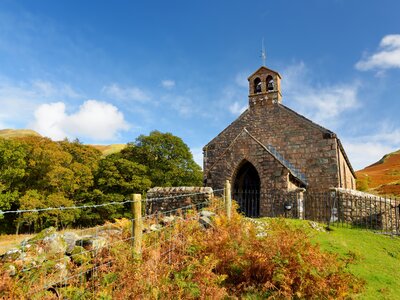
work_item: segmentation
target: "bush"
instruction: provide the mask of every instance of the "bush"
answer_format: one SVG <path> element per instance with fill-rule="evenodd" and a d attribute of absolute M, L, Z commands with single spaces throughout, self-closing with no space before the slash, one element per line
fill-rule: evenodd
<path fill-rule="evenodd" d="M 213 227 L 207 230 L 198 223 L 195 212 L 185 212 L 185 218 L 176 218 L 174 224 L 161 230 L 147 233 L 143 242 L 143 254 L 141 260 L 132 254 L 131 241 L 115 243 L 112 247 L 103 249 L 91 262 L 97 271 L 90 273 L 90 280 L 70 282 L 68 289 L 69 297 L 76 292 L 94 290 L 90 296 L 94 299 L 176 299 L 234 299 L 238 298 L 253 299 L 347 299 L 362 289 L 363 283 L 348 272 L 347 266 L 350 261 L 341 260 L 333 254 L 322 252 L 318 246 L 312 244 L 304 231 L 288 225 L 283 219 L 252 222 L 235 212 L 229 222 L 224 215 L 213 217 Z M 18 282 L 8 282 L 7 286 L 12 287 L 15 294 L 22 290 L 28 279 L 20 278 Z M 10 295 L 10 291 L 5 286 L 0 293 L 0 297 Z M 120 225 L 126 229 L 126 222 L 117 222 L 116 226 Z M 77 269 L 71 270 L 71 274 L 84 271 Z M 41 281 L 37 280 L 36 287 L 30 287 L 36 289 Z"/>
<path fill-rule="evenodd" d="M 264 298 L 295 299 L 345 299 L 361 290 L 363 283 L 347 271 L 347 261 L 339 260 L 336 255 L 322 252 L 318 246 L 312 244 L 304 231 L 289 226 L 282 220 L 269 220 L 268 233 L 265 237 L 258 237 L 257 226 L 235 212 L 230 222 L 223 216 L 214 217 L 215 226 L 213 229 L 205 230 L 199 226 L 197 221 L 180 221 L 170 230 L 165 230 L 154 239 L 148 238 L 142 261 L 127 266 L 126 259 L 120 258 L 114 266 L 115 270 L 122 270 L 119 274 L 119 280 L 115 282 L 114 291 L 116 298 L 187 299 L 224 299 L 228 297 L 248 297 L 252 299 Z M 154 240 L 159 241 L 159 245 L 154 245 Z"/>

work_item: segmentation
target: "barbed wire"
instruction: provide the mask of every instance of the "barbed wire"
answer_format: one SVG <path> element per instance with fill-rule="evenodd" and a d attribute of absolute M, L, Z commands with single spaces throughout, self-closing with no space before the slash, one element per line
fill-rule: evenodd
<path fill-rule="evenodd" d="M 210 205 L 210 210 L 217 214 L 224 203 L 223 201 L 214 202 L 207 200 L 200 202 L 186 205 L 164 211 L 160 211 L 150 214 L 144 214 L 141 218 L 145 223 L 142 230 L 148 229 L 142 233 L 149 236 L 148 244 L 142 246 L 144 250 L 153 247 L 162 242 L 172 243 L 159 255 L 169 257 L 172 252 L 178 251 L 181 245 L 176 245 L 173 239 L 182 233 L 174 234 L 169 233 L 178 223 L 199 219 L 201 214 L 200 209 Z M 130 227 L 124 226 L 122 228 L 113 223 L 109 223 L 93 228 L 86 228 L 81 231 L 90 231 L 90 237 L 95 238 L 102 236 L 104 231 L 114 229 L 118 229 L 118 233 L 110 235 L 110 239 L 103 248 L 110 249 L 120 243 L 130 242 L 136 239 Z M 139 200 L 129 200 L 121 202 L 113 202 L 95 205 L 86 205 L 70 207 L 63 207 L 53 208 L 51 207 L 39 209 L 21 210 L 0 212 L 0 214 L 10 213 L 18 213 L 39 212 L 55 210 L 96 208 L 111 205 L 121 205 L 140 201 L 147 202 L 186 197 L 203 194 L 207 194 L 205 191 L 200 193 L 192 193 L 169 196 L 161 198 L 154 198 Z M 33 294 L 40 291 L 59 288 L 62 286 L 68 286 L 70 281 L 85 275 L 89 272 L 94 272 L 104 266 L 110 266 L 112 262 L 108 261 L 91 267 L 78 270 L 78 274 L 74 272 L 64 277 L 60 274 L 60 279 L 43 285 L 42 287 L 34 289 Z M 195 214 L 185 214 L 172 220 L 171 223 L 166 223 L 155 230 L 150 230 L 151 221 L 153 217 L 159 223 L 159 218 L 176 213 L 180 211 L 185 212 L 190 209 L 194 210 Z M 79 252 L 68 254 L 69 259 L 73 260 L 75 256 L 89 254 L 94 260 L 98 256 L 102 249 L 93 248 L 91 249 L 83 249 Z M 40 269 L 49 258 L 44 258 L 44 262 L 33 265 L 31 264 L 22 268 L 22 274 L 34 269 Z M 59 257 L 51 259 L 53 263 L 58 263 L 65 262 L 65 254 L 61 252 Z M 23 253 L 27 244 L 40 242 L 45 238 L 32 241 L 24 240 L 24 244 L 21 249 Z M 132 222 L 128 226 L 133 226 L 135 219 L 130 217 L 129 222 Z M 79 231 L 80 238 L 84 238 Z M 79 246 L 79 242 L 74 244 Z M 215 190 L 222 191 L 225 189 Z"/>
<path fill-rule="evenodd" d="M 142 220 L 148 220 L 152 217 L 161 217 L 166 214 L 170 214 L 177 211 L 191 208 L 195 208 L 202 205 L 205 205 L 209 202 L 205 201 L 200 203 L 184 206 L 159 213 L 156 213 L 149 215 L 142 216 Z M 200 216 L 201 212 L 197 212 L 195 216 L 189 218 L 177 219 L 170 223 L 163 226 L 156 231 L 145 232 L 142 234 L 147 234 L 156 233 L 169 228 L 173 227 L 177 221 L 187 221 L 196 219 Z M 97 232 L 91 236 L 95 238 L 99 236 L 99 232 L 103 228 L 107 229 L 116 228 L 116 226 L 113 222 L 105 225 L 99 226 L 92 228 L 83 229 L 83 231 L 95 230 Z M 107 247 L 115 245 L 122 242 L 135 239 L 132 232 L 128 238 L 119 239 L 113 242 L 107 243 Z M 92 253 L 98 251 L 98 249 L 94 249 L 86 250 L 78 252 L 77 253 L 68 255 L 71 259 L 76 256 L 83 255 L 88 253 Z M 27 272 L 33 269 L 41 268 L 42 264 L 38 264 L 27 268 L 23 268 L 21 272 Z M 64 255 L 58 259 L 51 260 L 56 263 L 64 261 Z M 42 239 L 38 239 L 31 242 L 37 243 L 46 240 L 46 236 Z M 21 249 L 24 253 L 27 244 L 29 243 L 29 239 Z M 128 220 L 133 223 L 136 220 L 133 218 Z M 125 233 L 122 231 L 118 234 L 122 235 Z"/>
<path fill-rule="evenodd" d="M 59 210 L 61 211 L 66 210 L 81 209 L 96 208 L 114 205 L 123 205 L 128 203 L 132 203 L 141 201 L 142 202 L 149 202 L 160 201 L 166 199 L 172 199 L 176 198 L 192 196 L 204 194 L 208 194 L 208 192 L 199 192 L 197 193 L 193 193 L 176 195 L 164 197 L 154 198 L 147 198 L 139 200 L 128 200 L 120 202 L 115 201 L 101 204 L 88 205 L 76 206 L 71 206 L 63 207 L 65 206 L 57 207 L 52 207 L 32 209 L 19 210 L 14 210 L 4 211 L 0 210 L 0 215 L 11 214 L 17 214 L 35 212 L 42 212 L 46 211 Z M 222 191 L 225 189 L 219 189 L 213 192 Z"/>

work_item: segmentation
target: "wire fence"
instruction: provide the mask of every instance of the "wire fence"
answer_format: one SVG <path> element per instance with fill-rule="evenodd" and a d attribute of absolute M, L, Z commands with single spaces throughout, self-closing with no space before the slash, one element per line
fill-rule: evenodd
<path fill-rule="evenodd" d="M 376 196 L 352 190 L 338 189 L 333 189 L 329 191 L 320 192 L 310 191 L 300 191 L 288 192 L 276 191 L 260 192 L 260 190 L 249 189 L 247 190 L 233 190 L 233 199 L 237 201 L 240 211 L 248 217 L 281 217 L 303 219 L 324 223 L 329 226 L 339 226 L 353 228 L 360 228 L 372 230 L 380 233 L 394 235 L 400 235 L 400 199 Z"/>
<path fill-rule="evenodd" d="M 134 261 L 156 253 L 157 259 L 165 260 L 169 263 L 175 263 L 176 253 L 182 251 L 184 247 L 181 228 L 191 221 L 196 220 L 206 228 L 212 225 L 209 216 L 225 214 L 229 219 L 232 205 L 230 185 L 227 181 L 225 188 L 212 191 L 224 197 L 215 201 L 199 197 L 207 193 L 201 192 L 142 199 L 139 194 L 128 200 L 98 205 L 87 205 L 68 207 L 6 211 L 0 213 L 4 215 L 9 214 L 42 213 L 54 210 L 60 211 L 74 209 L 78 210 L 101 207 L 108 205 L 132 205 L 133 218 L 120 220 L 91 228 L 87 228 L 58 232 L 54 229 L 24 240 L 19 247 L 5 252 L 2 257 L 3 262 L 20 261 L 18 277 L 26 283 L 28 298 L 42 297 L 47 291 L 62 298 L 63 288 L 73 285 L 84 287 L 92 292 L 95 299 L 100 286 L 99 277 L 113 267 L 115 251 L 125 253 L 127 261 Z M 356 193 L 338 189 L 320 193 L 302 190 L 288 193 L 277 191 L 262 193 L 258 190 L 233 190 L 233 200 L 237 201 L 239 211 L 249 217 L 281 217 L 303 219 L 321 222 L 331 226 L 343 226 L 369 229 L 382 233 L 396 235 L 400 235 L 400 200 L 379 197 L 362 193 Z M 153 207 L 165 207 L 153 204 L 163 201 L 173 201 L 174 205 L 169 209 L 154 210 Z"/>
<path fill-rule="evenodd" d="M 54 230 L 43 231 L 37 235 L 23 241 L 18 248 L 8 250 L 2 256 L 3 261 L 22 261 L 22 267 L 18 271 L 20 280 L 26 281 L 27 293 L 28 298 L 42 297 L 44 293 L 49 292 L 61 298 L 62 288 L 72 285 L 91 289 L 95 296 L 98 273 L 107 271 L 113 264 L 111 253 L 115 248 L 125 247 L 126 253 L 132 254 L 126 260 L 137 259 L 161 244 L 163 248 L 159 255 L 163 259 L 172 259 L 172 252 L 179 251 L 181 246 L 177 241 L 180 233 L 176 231 L 176 227 L 185 222 L 196 220 L 205 227 L 209 226 L 209 216 L 226 212 L 225 202 L 221 200 L 213 201 L 207 199 L 188 204 L 188 199 L 198 199 L 203 193 L 199 192 L 147 199 L 141 199 L 140 195 L 134 195 L 133 199 L 122 202 L 112 202 L 100 205 L 87 205 L 68 207 L 6 211 L 0 212 L 0 214 L 8 214 L 41 213 L 51 211 L 76 210 L 101 207 L 108 205 L 124 205 L 128 203 L 132 204 L 134 218 L 120 220 L 115 223 L 109 222 L 103 225 L 92 228 L 81 229 L 58 232 Z M 181 206 L 171 209 L 146 214 L 146 208 L 156 202 L 173 200 L 186 199 Z M 211 209 L 205 216 L 204 208 Z M 214 191 L 225 193 L 225 189 Z M 61 240 L 68 241 L 65 246 Z M 42 281 L 39 285 L 37 279 Z"/>

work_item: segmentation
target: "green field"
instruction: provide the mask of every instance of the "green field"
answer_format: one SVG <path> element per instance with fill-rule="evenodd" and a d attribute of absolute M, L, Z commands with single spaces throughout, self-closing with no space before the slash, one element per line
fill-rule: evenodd
<path fill-rule="evenodd" d="M 354 262 L 349 268 L 352 273 L 366 282 L 364 292 L 356 299 L 400 299 L 400 238 L 379 234 L 366 230 L 338 227 L 331 227 L 333 231 L 321 232 L 311 229 L 308 221 L 290 220 L 286 220 L 296 226 L 301 227 L 308 231 L 313 242 L 318 243 L 324 251 L 336 253 L 341 257 L 354 257 Z"/>

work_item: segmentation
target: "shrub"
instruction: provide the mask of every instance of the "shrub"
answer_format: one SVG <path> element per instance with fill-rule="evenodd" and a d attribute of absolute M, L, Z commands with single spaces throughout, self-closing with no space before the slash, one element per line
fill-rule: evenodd
<path fill-rule="evenodd" d="M 343 261 L 333 254 L 322 252 L 318 245 L 313 245 L 303 230 L 291 227 L 282 219 L 269 219 L 267 226 L 260 226 L 260 221 L 255 224 L 234 211 L 230 221 L 223 215 L 218 215 L 213 218 L 213 227 L 206 230 L 199 223 L 194 212 L 185 212 L 185 218 L 179 216 L 174 224 L 161 230 L 145 234 L 142 258 L 138 259 L 132 252 L 131 242 L 120 242 L 102 250 L 91 262 L 96 270 L 90 273 L 90 280 L 78 280 L 71 282 L 69 287 L 63 289 L 71 298 L 83 291 L 95 291 L 86 297 L 97 299 L 232 299 L 240 298 L 251 299 L 347 299 L 361 290 L 363 283 L 347 271 L 347 266 L 351 259 Z M 8 278 L 3 278 L 8 280 L 0 293 L 0 298 L 11 294 L 7 287 L 12 288 L 15 295 L 23 289 L 23 284 L 27 279 L 20 278 L 20 282 L 11 282 Z M 126 229 L 125 220 L 117 223 Z M 32 288 L 41 287 L 38 279 Z M 83 272 L 77 268 L 70 273 Z M 265 231 L 260 235 L 260 230 Z"/>

